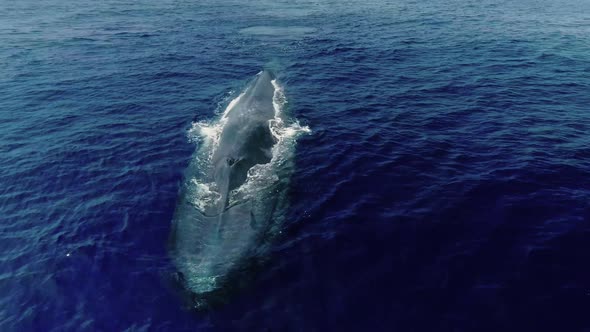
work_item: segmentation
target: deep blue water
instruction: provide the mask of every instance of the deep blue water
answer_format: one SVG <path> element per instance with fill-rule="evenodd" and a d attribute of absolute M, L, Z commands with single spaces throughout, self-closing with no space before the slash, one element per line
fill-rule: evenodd
<path fill-rule="evenodd" d="M 0 331 L 198 331 L 590 331 L 590 2 L 584 0 L 350 1 L 101 1 L 0 1 Z M 214 118 L 233 93 L 264 66 L 273 68 L 284 88 L 290 113 L 313 132 L 299 139 L 289 195 L 290 206 L 282 238 L 275 243 L 266 267 L 256 274 L 254 283 L 233 297 L 227 305 L 207 313 L 190 312 L 169 279 L 175 270 L 166 248 L 182 176 L 196 148 L 187 135 L 193 121 Z"/>

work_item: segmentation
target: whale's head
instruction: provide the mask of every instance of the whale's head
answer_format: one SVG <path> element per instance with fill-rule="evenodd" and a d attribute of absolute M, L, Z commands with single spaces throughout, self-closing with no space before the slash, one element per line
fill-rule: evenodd
<path fill-rule="evenodd" d="M 241 135 L 235 138 L 235 143 L 232 148 L 225 151 L 218 151 L 214 157 L 214 175 L 217 186 L 222 192 L 225 190 L 228 192 L 239 187 L 247 180 L 248 172 L 252 167 L 258 164 L 267 164 L 272 158 L 272 148 L 276 141 L 269 129 L 268 122 L 252 122 L 248 123 L 244 123 L 241 131 Z"/>
<path fill-rule="evenodd" d="M 269 70 L 263 70 L 252 80 L 238 101 L 227 114 L 226 120 L 217 146 L 213 156 L 214 178 L 222 197 L 227 198 L 228 192 L 239 187 L 246 181 L 248 172 L 254 165 L 268 163 L 272 157 L 272 148 L 276 141 L 270 130 L 270 123 L 275 117 L 274 102 L 275 88 L 273 82 L 274 76 Z M 223 204 L 227 203 L 224 199 Z"/>

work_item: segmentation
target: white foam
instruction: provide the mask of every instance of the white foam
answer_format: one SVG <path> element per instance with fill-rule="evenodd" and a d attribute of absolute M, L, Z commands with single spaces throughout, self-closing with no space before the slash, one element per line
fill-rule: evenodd
<path fill-rule="evenodd" d="M 221 196 L 217 191 L 216 186 L 214 182 L 206 183 L 199 182 L 196 178 L 191 179 L 191 184 L 194 204 L 202 211 L 206 213 L 209 212 L 210 207 L 217 205 L 219 200 Z"/>

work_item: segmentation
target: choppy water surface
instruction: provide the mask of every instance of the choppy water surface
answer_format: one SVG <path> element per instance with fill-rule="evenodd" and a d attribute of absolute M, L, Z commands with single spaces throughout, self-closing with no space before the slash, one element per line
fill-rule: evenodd
<path fill-rule="evenodd" d="M 1 331 L 126 330 L 216 330 L 327 331 L 336 330 L 461 331 L 549 330 L 587 331 L 590 327 L 590 118 L 590 2 L 578 0 L 502 1 L 280 1 L 36 1 L 0 2 L 0 295 L 0 327 Z M 251 76 L 265 66 L 275 69 L 286 96 L 288 111 L 313 132 L 299 139 L 282 236 L 272 248 L 267 266 L 257 273 L 255 282 L 224 307 L 203 315 L 187 311 L 170 275 L 176 270 L 165 248 L 179 189 L 199 143 L 190 141 L 193 124 L 214 119 Z"/>

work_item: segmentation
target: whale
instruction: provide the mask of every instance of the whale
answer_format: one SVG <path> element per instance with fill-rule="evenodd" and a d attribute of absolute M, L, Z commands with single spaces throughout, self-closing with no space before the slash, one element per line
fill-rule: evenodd
<path fill-rule="evenodd" d="M 207 309 L 226 303 L 233 293 L 244 286 L 261 264 L 268 252 L 273 238 L 280 233 L 280 226 L 284 221 L 288 205 L 287 192 L 290 177 L 293 171 L 293 147 L 298 134 L 309 130 L 286 117 L 282 106 L 286 101 L 273 73 L 264 69 L 250 80 L 240 95 L 231 101 L 219 119 L 195 123 L 193 129 L 200 143 L 195 155 L 186 171 L 173 218 L 169 244 L 169 252 L 176 267 L 175 280 L 181 285 L 190 306 L 198 310 Z"/>

